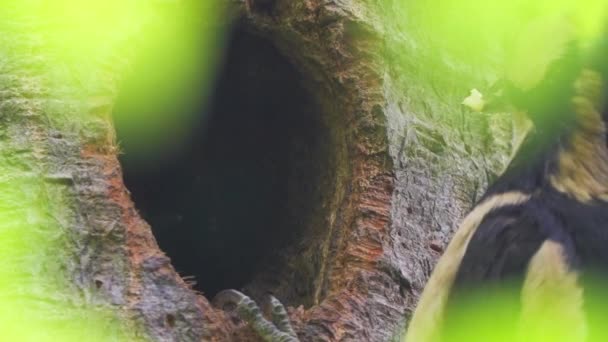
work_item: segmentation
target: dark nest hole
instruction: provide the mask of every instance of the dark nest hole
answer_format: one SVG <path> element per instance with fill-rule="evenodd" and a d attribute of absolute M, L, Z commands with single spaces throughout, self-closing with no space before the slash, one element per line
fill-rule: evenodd
<path fill-rule="evenodd" d="M 261 273 L 284 268 L 290 258 L 287 254 L 302 249 L 303 241 L 312 241 L 307 235 L 323 235 L 335 190 L 335 155 L 332 146 L 336 136 L 315 97 L 303 84 L 303 76 L 271 43 L 238 27 L 231 33 L 209 101 L 201 99 L 192 114 L 198 118 L 191 128 L 189 142 L 155 165 L 135 162 L 127 144 L 122 144 L 123 152 L 121 156 L 125 182 L 139 211 L 151 226 L 161 249 L 170 257 L 175 268 L 183 278 L 194 277 L 194 288 L 210 298 L 220 290 L 249 288 L 259 292 L 270 291 L 268 283 L 255 285 Z M 298 295 L 288 294 L 289 301 L 306 302 L 312 296 L 315 266 L 299 278 L 308 283 Z M 122 111 L 120 97 L 115 108 L 115 113 Z M 291 284 L 282 284 L 279 278 L 274 285 L 288 288 Z M 117 123 L 119 141 L 125 140 Z"/>

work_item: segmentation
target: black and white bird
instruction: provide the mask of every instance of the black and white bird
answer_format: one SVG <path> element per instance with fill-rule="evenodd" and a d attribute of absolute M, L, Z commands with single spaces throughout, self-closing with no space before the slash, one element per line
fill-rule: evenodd
<path fill-rule="evenodd" d="M 518 341 L 551 342 L 608 341 L 608 110 L 606 104 L 608 93 L 608 36 L 599 37 L 593 46 L 582 46 L 573 27 L 565 17 L 554 16 L 535 21 L 518 38 L 506 68 L 505 79 L 501 87 L 501 104 L 510 106 L 512 111 L 526 114 L 533 124 L 507 168 L 463 221 L 435 268 L 423 292 L 404 338 L 406 342 L 477 342 Z"/>

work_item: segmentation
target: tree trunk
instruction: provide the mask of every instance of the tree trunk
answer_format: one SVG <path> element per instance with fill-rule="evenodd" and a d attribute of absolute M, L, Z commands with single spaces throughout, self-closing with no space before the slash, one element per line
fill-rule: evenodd
<path fill-rule="evenodd" d="M 285 81 L 285 92 L 302 92 L 302 95 L 277 93 L 276 100 L 302 98 L 294 110 L 282 127 L 290 132 L 286 149 L 287 203 L 273 213 L 287 232 L 271 231 L 262 234 L 283 234 L 266 254 L 259 252 L 260 261 L 242 277 L 243 291 L 259 301 L 270 291 L 287 306 L 295 329 L 302 341 L 387 341 L 400 336 L 425 281 L 457 223 L 495 175 L 501 171 L 511 150 L 512 124 L 508 116 L 465 113 L 459 104 L 472 88 L 487 84 L 495 74 L 488 60 L 464 59 L 457 53 L 436 49 L 428 39 L 422 4 L 402 4 L 397 1 L 249 0 L 233 4 L 241 34 L 256 44 L 242 44 L 239 49 L 260 48 L 258 52 L 239 51 L 248 58 L 286 59 L 296 72 Z M 39 301 L 65 307 L 85 307 L 104 313 L 99 322 L 115 322 L 116 334 L 128 340 L 149 339 L 161 341 L 256 340 L 249 327 L 209 304 L 211 294 L 199 294 L 176 273 L 169 257 L 161 251 L 147 222 L 140 216 L 124 184 L 112 120 L 112 110 L 124 68 L 133 58 L 129 48 L 139 31 L 122 30 L 124 37 L 104 37 L 108 47 L 91 49 L 91 61 L 74 60 L 47 43 L 43 23 L 24 15 L 13 14 L 1 26 L 0 103 L 3 180 L 8 194 L 25 193 L 27 198 L 5 196 L 2 206 L 27 228 L 23 239 L 53 240 L 36 255 L 38 266 L 23 266 L 23 289 L 42 287 Z M 210 282 L 203 268 L 196 282 Z M 287 77 L 270 68 L 266 77 Z M 58 271 L 51 283 L 41 283 L 52 274 L 49 269 Z M 27 207 L 36 209 L 36 216 L 27 216 Z M 299 121 L 304 112 L 312 118 Z M 66 319 L 52 316 L 48 320 Z"/>

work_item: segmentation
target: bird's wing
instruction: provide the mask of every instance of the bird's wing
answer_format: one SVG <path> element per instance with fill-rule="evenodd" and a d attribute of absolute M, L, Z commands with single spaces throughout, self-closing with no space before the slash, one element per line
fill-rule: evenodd
<path fill-rule="evenodd" d="M 416 310 L 409 323 L 406 333 L 401 340 L 408 342 L 434 342 L 439 341 L 439 335 L 445 313 L 445 307 L 451 290 L 467 248 L 469 242 L 488 214 L 506 207 L 517 206 L 529 201 L 530 195 L 516 191 L 512 191 L 490 196 L 475 206 L 459 226 L 443 255 L 439 260 L 430 277 L 419 300 Z"/>
<path fill-rule="evenodd" d="M 572 244 L 557 222 L 549 215 L 544 215 L 542 209 L 523 206 L 502 208 L 486 216 L 470 240 L 453 284 L 444 314 L 442 330 L 442 341 L 458 342 L 497 341 L 581 341 L 586 334 L 582 304 L 582 290 L 578 284 L 578 276 L 571 265 L 573 258 Z"/>

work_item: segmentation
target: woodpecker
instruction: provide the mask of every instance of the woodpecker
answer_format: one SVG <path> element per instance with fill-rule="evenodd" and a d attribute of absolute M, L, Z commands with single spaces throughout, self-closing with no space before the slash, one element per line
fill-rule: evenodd
<path fill-rule="evenodd" d="M 478 93 L 463 103 L 491 113 L 498 106 L 510 112 L 524 113 L 533 125 L 506 169 L 464 219 L 436 266 L 422 294 L 404 338 L 406 342 L 478 342 L 512 341 L 591 342 L 608 341 L 608 326 L 603 319 L 608 316 L 608 112 L 606 105 L 608 69 L 608 35 L 603 35 L 593 47 L 583 45 L 577 37 L 575 27 L 563 15 L 537 19 L 527 27 L 513 45 L 498 92 L 484 103 Z"/>

